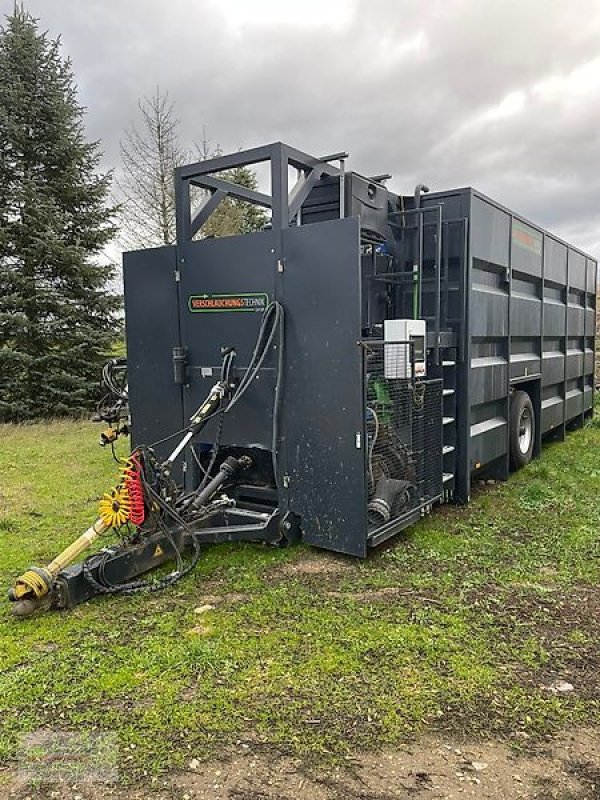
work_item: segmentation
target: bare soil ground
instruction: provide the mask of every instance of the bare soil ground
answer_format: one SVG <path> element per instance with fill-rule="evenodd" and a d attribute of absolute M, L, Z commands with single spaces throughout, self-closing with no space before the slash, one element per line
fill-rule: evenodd
<path fill-rule="evenodd" d="M 418 743 L 378 753 L 348 757 L 343 765 L 323 770 L 304 760 L 258 749 L 246 742 L 239 742 L 225 758 L 207 762 L 191 759 L 187 771 L 177 773 L 157 785 L 127 789 L 85 784 L 25 786 L 7 772 L 0 772 L 0 796 L 8 800 L 96 800 L 103 798 L 118 800 L 385 800 L 404 798 L 419 800 L 477 798 L 481 800 L 506 800 L 515 798 L 536 798 L 540 800 L 594 800 L 600 797 L 600 732 L 587 728 L 581 728 L 538 746 L 530 752 L 518 753 L 503 742 L 465 742 L 450 738 L 426 737 Z"/>

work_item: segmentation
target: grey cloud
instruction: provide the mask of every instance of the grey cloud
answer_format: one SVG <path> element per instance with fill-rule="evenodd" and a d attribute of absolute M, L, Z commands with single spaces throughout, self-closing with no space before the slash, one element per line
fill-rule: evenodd
<path fill-rule="evenodd" d="M 136 0 L 124 3 L 113 0 L 29 0 L 28 7 L 53 34 L 62 33 L 65 52 L 71 55 L 83 102 L 87 105 L 89 135 L 101 140 L 107 166 L 118 165 L 118 140 L 136 112 L 137 98 L 160 85 L 176 102 L 184 137 L 190 143 L 201 136 L 202 125 L 226 150 L 282 139 L 312 153 L 349 149 L 352 166 L 363 172 L 393 172 L 395 189 L 407 192 L 422 179 L 436 189 L 470 184 L 586 248 L 600 252 L 600 218 L 596 211 L 600 198 L 600 138 L 597 134 L 600 104 L 600 5 L 592 0 L 527 0 L 429 0 L 425 4 L 404 0 L 359 0 L 335 5 L 342 12 L 338 22 L 327 12 L 319 22 L 316 4 L 288 3 L 306 18 L 285 23 L 280 12 L 272 23 L 263 2 L 254 5 L 264 16 L 252 21 L 246 1 L 242 23 L 232 16 L 239 2 Z M 12 3 L 0 0 L 0 9 L 8 11 Z"/>

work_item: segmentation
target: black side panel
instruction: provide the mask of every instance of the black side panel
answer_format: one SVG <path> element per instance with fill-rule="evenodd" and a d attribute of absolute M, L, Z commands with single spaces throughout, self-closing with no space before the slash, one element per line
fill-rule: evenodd
<path fill-rule="evenodd" d="M 283 448 L 281 469 L 285 470 L 281 490 L 284 507 L 300 515 L 304 541 L 323 548 L 359 556 L 366 555 L 366 503 L 362 364 L 360 348 L 361 316 L 359 225 L 356 217 L 290 229 L 283 232 L 283 252 L 286 260 L 283 278 L 284 303 L 286 310 L 286 366 L 282 422 Z"/>
<path fill-rule="evenodd" d="M 180 247 L 181 291 L 180 307 L 181 311 L 182 344 L 186 347 L 188 360 L 188 382 L 184 390 L 184 411 L 187 419 L 199 407 L 220 375 L 221 347 L 232 346 L 236 349 L 235 376 L 240 379 L 249 362 L 258 336 L 264 305 L 249 311 L 232 310 L 192 310 L 200 297 L 209 299 L 222 295 L 238 296 L 245 295 L 260 296 L 265 305 L 275 299 L 275 277 L 277 273 L 274 236 L 271 230 L 232 237 L 208 239 L 187 243 Z M 272 414 L 275 380 L 275 357 L 271 352 L 264 363 L 259 376 L 236 407 L 228 414 L 222 432 L 221 444 L 267 449 L 271 448 Z M 214 419 L 202 432 L 196 445 L 209 447 L 215 439 L 218 422 Z"/>
<path fill-rule="evenodd" d="M 132 445 L 153 442 L 182 428 L 183 422 L 181 388 L 173 382 L 172 349 L 179 344 L 177 285 L 175 280 L 176 252 L 174 246 L 126 253 L 123 258 L 129 392 L 132 421 Z M 174 444 L 170 442 L 156 448 L 159 456 L 166 456 Z"/>

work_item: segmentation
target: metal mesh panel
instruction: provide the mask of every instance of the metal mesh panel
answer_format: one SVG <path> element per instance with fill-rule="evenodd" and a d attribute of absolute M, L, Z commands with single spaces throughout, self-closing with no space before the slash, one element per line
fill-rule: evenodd
<path fill-rule="evenodd" d="M 411 515 L 424 504 L 442 494 L 442 417 L 441 410 L 442 380 L 413 380 L 412 375 L 411 345 L 407 342 L 391 343 L 381 341 L 364 343 L 364 357 L 365 375 L 368 503 L 367 512 L 370 534 L 379 528 Z"/>
<path fill-rule="evenodd" d="M 422 380 L 415 382 L 413 390 L 413 447 L 414 455 L 417 465 L 417 478 L 423 503 L 442 495 L 443 485 L 443 467 L 442 452 L 443 442 L 441 409 L 442 405 L 442 380 Z"/>

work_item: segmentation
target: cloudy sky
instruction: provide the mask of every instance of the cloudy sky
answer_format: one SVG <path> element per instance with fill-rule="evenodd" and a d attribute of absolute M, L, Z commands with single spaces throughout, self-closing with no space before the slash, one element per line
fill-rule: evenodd
<path fill-rule="evenodd" d="M 71 57 L 91 136 L 101 140 L 106 166 L 118 167 L 119 139 L 136 114 L 136 99 L 160 86 L 175 101 L 183 139 L 189 144 L 200 139 L 205 125 L 211 139 L 227 150 L 281 140 L 315 155 L 347 149 L 351 167 L 367 174 L 393 172 L 391 188 L 407 193 L 421 180 L 434 189 L 474 186 L 594 254 L 600 255 L 600 0 L 297 0 L 25 0 L 25 5 L 53 35 L 61 34 L 65 53 Z M 0 0 L 0 10 L 9 12 L 13 0 Z"/>

